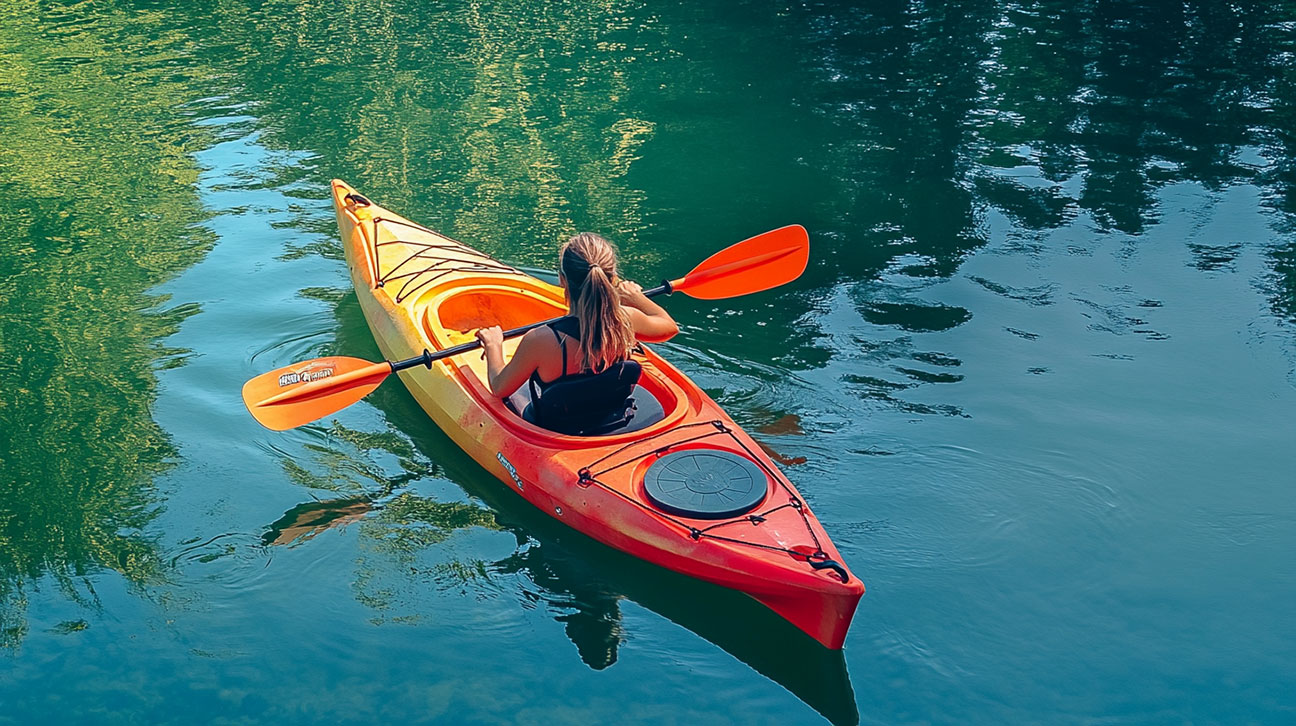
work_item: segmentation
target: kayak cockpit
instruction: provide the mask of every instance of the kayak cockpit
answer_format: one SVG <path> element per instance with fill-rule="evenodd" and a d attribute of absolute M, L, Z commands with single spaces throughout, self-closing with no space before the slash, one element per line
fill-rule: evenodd
<path fill-rule="evenodd" d="M 435 305 L 435 319 L 429 314 L 425 320 L 427 331 L 435 340 L 439 333 L 463 336 L 464 342 L 473 339 L 476 330 L 495 325 L 507 330 L 563 315 L 566 311 L 563 306 L 545 298 L 529 294 L 518 288 L 501 288 L 493 286 L 488 288 L 474 288 L 452 293 L 448 296 L 432 301 Z"/>
<path fill-rule="evenodd" d="M 526 280 L 513 285 L 489 284 L 439 295 L 434 289 L 424 297 L 423 331 L 438 349 L 475 340 L 476 330 L 496 324 L 506 330 L 561 316 L 567 311 L 561 301 L 561 289 L 535 281 Z M 638 383 L 631 394 L 632 410 L 627 420 L 582 436 L 601 438 L 642 431 L 662 422 L 684 403 L 658 371 L 651 357 L 645 352 L 636 352 L 633 358 L 642 368 Z M 534 430 L 560 435 L 536 424 L 531 391 L 525 385 L 501 402 L 504 414 Z M 489 393 L 485 361 L 480 355 L 468 354 L 457 359 L 459 370 L 475 379 L 469 389 L 480 398 L 501 401 Z M 504 340 L 505 359 L 511 358 L 519 342 L 520 337 Z"/>

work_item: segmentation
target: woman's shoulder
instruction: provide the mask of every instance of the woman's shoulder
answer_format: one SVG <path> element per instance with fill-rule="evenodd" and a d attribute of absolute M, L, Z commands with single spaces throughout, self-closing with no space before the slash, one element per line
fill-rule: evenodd
<path fill-rule="evenodd" d="M 529 331 L 522 336 L 520 345 L 525 344 L 529 347 L 546 347 L 550 344 L 555 344 L 555 338 L 554 332 L 550 325 L 543 325 Z"/>

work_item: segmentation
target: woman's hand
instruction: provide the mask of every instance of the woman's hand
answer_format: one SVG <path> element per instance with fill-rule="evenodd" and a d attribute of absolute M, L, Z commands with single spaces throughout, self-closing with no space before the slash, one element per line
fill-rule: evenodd
<path fill-rule="evenodd" d="M 485 328 L 479 329 L 476 334 L 477 339 L 482 343 L 484 351 L 501 350 L 504 338 L 502 330 L 500 326 L 493 326 Z"/>
<path fill-rule="evenodd" d="M 500 397 L 507 397 L 517 390 L 538 367 L 541 352 L 537 347 L 537 342 L 544 340 L 539 330 L 533 330 L 521 337 L 510 361 L 506 365 L 503 359 L 503 346 L 504 334 L 499 326 L 491 326 L 477 330 L 476 337 L 481 342 L 487 370 L 486 383 L 491 392 Z"/>
<path fill-rule="evenodd" d="M 627 280 L 622 280 L 617 287 L 621 295 L 622 303 L 644 311 L 644 304 L 649 303 L 649 299 L 643 294 L 641 285 L 635 282 Z"/>

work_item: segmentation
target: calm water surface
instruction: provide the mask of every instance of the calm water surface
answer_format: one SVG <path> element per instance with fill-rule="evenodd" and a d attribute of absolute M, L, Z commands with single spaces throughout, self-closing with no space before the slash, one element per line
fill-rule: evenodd
<path fill-rule="evenodd" d="M 8 1 L 0 7 L 0 665 L 0 723 L 799 723 L 1282 724 L 1296 718 L 1296 203 L 1296 4 L 1074 2 L 834 3 L 413 3 L 226 0 L 218 3 Z M 812 233 L 812 268 L 788 288 L 721 303 L 671 299 L 684 334 L 660 349 L 775 451 L 869 589 L 842 654 L 825 652 L 743 598 L 645 565 L 602 547 L 532 510 L 452 445 L 397 384 L 320 423 L 280 435 L 259 428 L 240 406 L 239 386 L 254 373 L 320 354 L 379 356 L 349 286 L 327 194 L 330 177 L 344 178 L 381 203 L 518 265 L 551 269 L 556 244 L 574 230 L 597 229 L 620 243 L 627 273 L 646 282 L 680 274 L 716 248 L 793 221 Z"/>

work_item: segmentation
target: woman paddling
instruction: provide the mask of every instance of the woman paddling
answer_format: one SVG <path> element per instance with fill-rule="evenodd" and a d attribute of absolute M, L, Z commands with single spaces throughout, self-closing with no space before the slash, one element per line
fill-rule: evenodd
<path fill-rule="evenodd" d="M 639 365 L 629 359 L 636 340 L 655 342 L 668 340 L 678 332 L 677 325 L 667 312 L 644 295 L 639 284 L 617 279 L 615 248 L 605 238 L 593 233 L 581 233 L 568 240 L 559 251 L 559 277 L 569 307 L 569 316 L 524 334 L 508 364 L 504 363 L 502 329 L 496 325 L 476 332 L 485 352 L 490 390 L 496 395 L 507 398 L 527 382 L 532 405 L 519 413 L 541 426 L 564 433 L 594 435 L 623 425 L 633 416 L 631 395 L 640 372 Z"/>

